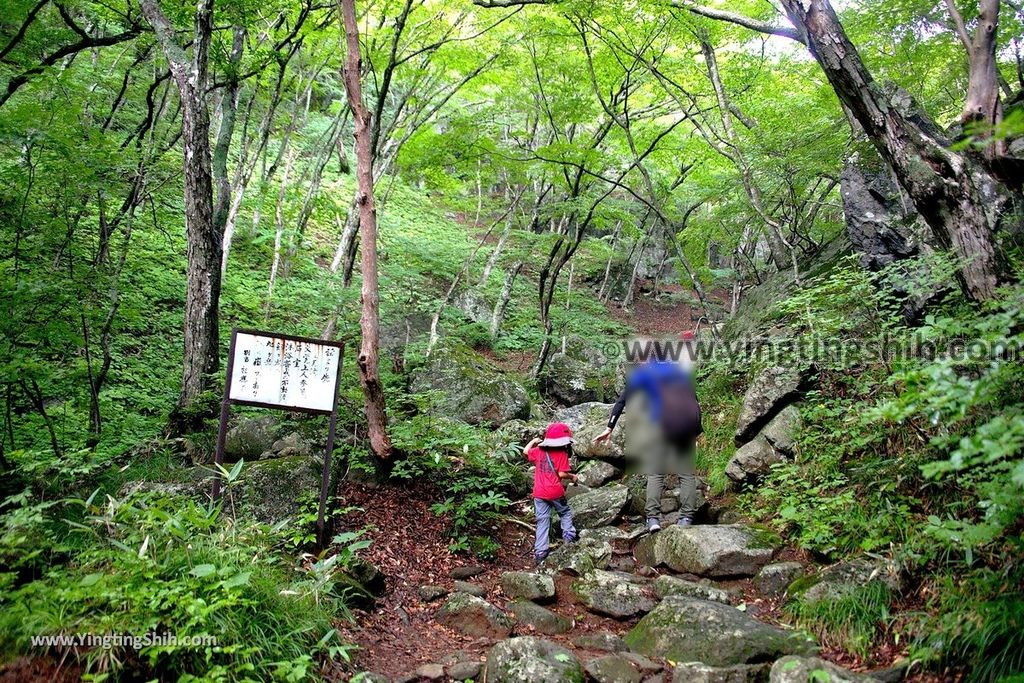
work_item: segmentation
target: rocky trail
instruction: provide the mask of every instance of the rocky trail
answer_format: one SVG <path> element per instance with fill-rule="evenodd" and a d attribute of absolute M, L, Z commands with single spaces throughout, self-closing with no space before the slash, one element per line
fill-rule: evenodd
<path fill-rule="evenodd" d="M 375 610 L 358 613 L 357 624 L 343 634 L 361 647 L 355 661 L 364 671 L 351 680 L 377 681 L 482 680 L 492 683 L 527 681 L 596 681 L 600 683 L 714 682 L 905 681 L 904 671 L 890 655 L 889 667 L 870 671 L 844 653 L 823 648 L 780 621 L 780 607 L 797 585 L 807 599 L 827 599 L 871 580 L 899 581 L 897 572 L 873 559 L 857 558 L 816 568 L 807 557 L 785 547 L 773 532 L 744 522 L 734 510 L 704 499 L 695 526 L 674 526 L 677 489 L 665 490 L 663 530 L 650 535 L 643 525 L 644 477 L 627 472 L 621 431 L 608 444 L 593 444 L 608 412 L 608 404 L 587 403 L 562 409 L 552 417 L 573 427 L 581 482 L 566 493 L 582 538 L 576 543 L 558 545 L 540 567 L 532 567 L 532 534 L 523 526 L 510 523 L 497 530 L 503 546 L 496 561 L 475 566 L 448 551 L 443 521 L 430 512 L 431 491 L 426 487 L 407 489 L 352 484 L 342 497 L 366 512 L 360 515 L 375 541 L 369 558 L 389 579 Z M 757 444 L 758 457 L 746 458 L 741 447 L 730 467 L 737 480 L 752 477 L 775 458 L 789 457 L 786 438 L 792 427 L 790 400 L 801 379 L 773 370 L 758 378 L 747 394 L 736 438 Z M 508 433 L 535 434 L 539 423 L 514 420 L 500 427 Z"/>

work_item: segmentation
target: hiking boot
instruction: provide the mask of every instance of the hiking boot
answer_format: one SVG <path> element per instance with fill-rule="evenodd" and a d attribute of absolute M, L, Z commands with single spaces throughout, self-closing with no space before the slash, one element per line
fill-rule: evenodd
<path fill-rule="evenodd" d="M 659 520 L 656 518 L 649 518 L 647 521 L 647 530 L 650 532 L 656 532 L 661 530 L 661 526 Z"/>
<path fill-rule="evenodd" d="M 545 559 L 546 559 L 547 555 L 534 555 L 534 567 L 540 567 Z"/>
<path fill-rule="evenodd" d="M 686 527 L 687 526 L 691 526 L 693 523 L 693 519 L 687 516 L 683 516 L 678 520 L 677 525 Z"/>

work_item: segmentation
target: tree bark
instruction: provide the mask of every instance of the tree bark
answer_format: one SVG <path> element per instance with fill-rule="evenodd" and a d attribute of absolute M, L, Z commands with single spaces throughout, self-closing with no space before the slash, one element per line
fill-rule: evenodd
<path fill-rule="evenodd" d="M 781 0 L 787 14 L 799 31 L 841 101 L 853 114 L 882 157 L 892 169 L 919 212 L 945 247 L 959 260 L 959 277 L 964 293 L 973 301 L 983 301 L 994 297 L 1003 276 L 993 242 L 1001 208 L 1006 202 L 1005 188 L 985 167 L 965 153 L 953 152 L 912 121 L 894 105 L 875 82 L 842 27 L 834 10 L 828 0 Z"/>
<path fill-rule="evenodd" d="M 200 0 L 196 11 L 191 60 L 176 39 L 174 30 L 155 0 L 141 0 L 142 12 L 155 31 L 159 43 L 169 63 L 172 76 L 178 88 L 182 107 L 182 131 L 185 185 L 185 217 L 187 241 L 187 276 L 184 327 L 183 375 L 181 393 L 171 417 L 170 431 L 178 434 L 201 426 L 202 415 L 196 414 L 194 402 L 208 386 L 212 375 L 217 372 L 219 365 L 219 328 L 218 309 L 221 284 L 220 272 L 222 249 L 221 236 L 214 223 L 209 114 L 206 96 L 208 55 L 212 30 L 212 0 Z"/>
<path fill-rule="evenodd" d="M 489 331 L 492 339 L 496 338 L 499 332 L 513 291 L 514 283 L 524 264 L 522 261 L 517 261 L 507 273 L 501 292 L 493 310 Z"/>
<path fill-rule="evenodd" d="M 359 190 L 357 201 L 359 212 L 362 286 L 361 290 L 362 310 L 360 319 L 361 333 L 360 353 L 357 359 L 365 400 L 365 406 L 371 450 L 381 461 L 391 458 L 393 447 L 388 434 L 383 387 L 379 377 L 378 359 L 379 345 L 379 305 L 377 253 L 376 249 L 377 225 L 373 191 L 373 178 L 372 123 L 362 98 L 360 75 L 361 64 L 359 40 L 354 0 L 340 0 L 339 7 L 343 22 L 347 56 L 343 69 L 343 79 L 353 118 L 357 168 L 356 173 Z"/>

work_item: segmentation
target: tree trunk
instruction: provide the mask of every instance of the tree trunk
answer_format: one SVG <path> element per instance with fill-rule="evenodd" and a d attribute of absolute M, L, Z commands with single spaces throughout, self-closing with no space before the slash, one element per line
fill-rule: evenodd
<path fill-rule="evenodd" d="M 598 300 L 603 303 L 607 301 L 606 292 L 609 282 L 611 268 L 617 245 L 619 236 L 622 226 L 622 220 L 617 221 L 613 232 L 610 252 L 606 264 L 601 286 L 598 295 Z"/>
<path fill-rule="evenodd" d="M 1002 271 L 995 252 L 994 234 L 1001 208 L 1006 202 L 1005 189 L 988 170 L 965 153 L 953 152 L 911 120 L 886 96 L 875 82 L 842 27 L 828 0 L 781 0 L 787 14 L 800 33 L 842 102 L 853 114 L 882 157 L 889 165 L 921 215 L 942 243 L 959 260 L 959 277 L 964 293 L 975 302 L 991 299 L 1000 283 Z"/>
<path fill-rule="evenodd" d="M 353 117 L 357 167 L 360 248 L 362 253 L 361 270 L 362 279 L 361 344 L 357 362 L 365 398 L 365 406 L 371 450 L 381 460 L 389 459 L 392 453 L 392 445 L 388 434 L 383 387 L 379 377 L 378 361 L 379 341 L 379 306 L 377 254 L 376 249 L 377 225 L 373 191 L 373 155 L 371 147 L 371 122 L 362 98 L 360 78 L 360 48 L 354 0 L 340 0 L 339 7 L 344 25 L 347 58 L 343 70 L 343 80 Z"/>
<path fill-rule="evenodd" d="M 182 107 L 182 138 L 184 162 L 187 277 L 184 323 L 183 375 L 181 393 L 171 417 L 170 430 L 177 434 L 201 426 L 202 416 L 196 412 L 194 402 L 208 386 L 219 365 L 219 328 L 218 309 L 221 284 L 220 270 L 222 250 L 221 235 L 214 224 L 209 115 L 206 96 L 208 55 L 212 28 L 212 0 L 200 0 L 196 11 L 191 60 L 177 41 L 174 30 L 155 0 L 141 0 L 142 12 L 152 26 L 169 64 L 172 75 L 178 88 Z"/>
<path fill-rule="evenodd" d="M 496 338 L 499 332 L 509 302 L 513 291 L 514 283 L 524 264 L 522 261 L 517 261 L 507 273 L 500 295 L 493 310 L 489 331 L 492 339 Z"/>

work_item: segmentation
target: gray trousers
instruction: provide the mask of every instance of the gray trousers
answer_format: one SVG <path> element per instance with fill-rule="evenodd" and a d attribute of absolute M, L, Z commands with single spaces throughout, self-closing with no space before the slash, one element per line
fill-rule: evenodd
<path fill-rule="evenodd" d="M 661 517 L 661 500 L 664 489 L 664 481 L 667 474 L 677 474 L 679 478 L 680 516 L 692 518 L 696 514 L 698 501 L 695 472 L 695 447 L 683 448 L 663 441 L 656 446 L 659 452 L 648 463 L 647 471 L 645 512 L 648 519 Z"/>

